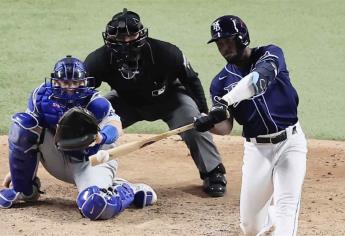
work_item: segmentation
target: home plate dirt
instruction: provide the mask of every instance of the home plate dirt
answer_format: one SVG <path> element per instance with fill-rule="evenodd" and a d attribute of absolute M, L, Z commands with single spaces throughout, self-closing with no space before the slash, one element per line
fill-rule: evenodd
<path fill-rule="evenodd" d="M 199 174 L 186 147 L 179 136 L 173 136 L 118 159 L 119 165 L 118 176 L 133 182 L 143 182 L 152 186 L 158 194 L 158 201 L 156 205 L 142 209 L 129 208 L 115 218 L 105 221 L 91 221 L 81 217 L 75 202 L 77 191 L 74 186 L 64 183 L 52 177 L 40 166 L 38 172 L 42 185 L 44 193 L 37 203 L 21 203 L 10 209 L 0 209 L 0 235 L 66 235 L 70 236 L 81 235 L 192 235 L 241 235 L 239 224 L 239 204 L 243 142 L 241 137 L 227 136 L 213 136 L 220 152 L 227 171 L 228 189 L 224 198 L 209 198 L 202 191 Z M 308 155 L 307 174 L 304 184 L 300 217 L 298 235 L 345 235 L 345 142 L 313 140 L 308 140 L 309 151 Z M 7 136 L 0 136 L 0 180 L 2 181 L 9 169 L 8 164 Z M 120 143 L 137 140 L 151 136 L 140 134 L 126 134 L 121 138 Z"/>

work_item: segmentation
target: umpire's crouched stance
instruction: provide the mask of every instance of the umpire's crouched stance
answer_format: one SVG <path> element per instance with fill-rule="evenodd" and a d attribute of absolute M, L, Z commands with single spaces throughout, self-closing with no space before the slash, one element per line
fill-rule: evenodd
<path fill-rule="evenodd" d="M 85 63 L 90 75 L 96 78 L 96 87 L 100 86 L 103 81 L 109 84 L 112 90 L 107 97 L 120 117 L 124 128 L 143 120 L 149 121 L 162 120 L 168 125 L 171 130 L 193 122 L 193 117 L 200 117 L 200 112 L 207 113 L 208 109 L 203 89 L 197 73 L 193 69 L 181 51 L 175 45 L 148 37 L 148 30 L 141 24 L 139 15 L 131 11 L 125 10 L 115 15 L 107 25 L 103 37 L 105 44 L 87 56 Z M 214 197 L 224 196 L 226 189 L 225 169 L 221 162 L 220 157 L 209 132 L 201 133 L 191 130 L 180 134 L 187 146 L 204 182 L 204 191 Z"/>
<path fill-rule="evenodd" d="M 114 144 L 122 132 L 122 128 L 119 116 L 117 116 L 108 100 L 100 96 L 97 91 L 90 87 L 90 78 L 86 76 L 86 71 L 82 62 L 75 58 L 68 56 L 56 63 L 50 82 L 43 83 L 33 91 L 28 103 L 27 112 L 17 113 L 12 117 L 13 122 L 9 134 L 9 155 L 10 173 L 6 177 L 4 183 L 6 188 L 0 190 L 0 208 L 9 208 L 15 203 L 22 201 L 36 201 L 40 195 L 40 181 L 36 175 L 39 161 L 43 164 L 46 170 L 55 177 L 65 182 L 75 184 L 79 192 L 76 202 L 82 215 L 92 220 L 103 219 L 108 219 L 118 214 L 133 203 L 140 208 L 155 202 L 157 197 L 154 191 L 150 186 L 143 184 L 133 184 L 121 179 L 115 178 L 117 169 L 117 161 L 112 161 L 93 167 L 88 163 L 88 157 L 96 152 L 106 144 L 110 145 Z M 76 137 L 78 133 L 82 135 L 81 140 Z M 89 134 L 87 126 L 91 125 Z M 85 135 L 82 130 L 86 130 Z"/>

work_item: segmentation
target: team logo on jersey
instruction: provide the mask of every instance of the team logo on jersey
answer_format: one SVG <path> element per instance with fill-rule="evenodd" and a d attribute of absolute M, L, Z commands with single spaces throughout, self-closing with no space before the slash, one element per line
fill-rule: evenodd
<path fill-rule="evenodd" d="M 239 82 L 235 82 L 231 84 L 226 87 L 224 87 L 224 90 L 228 91 L 227 92 L 227 93 L 231 91 L 238 83 Z"/>
<path fill-rule="evenodd" d="M 212 24 L 212 26 L 214 31 L 220 31 L 221 29 L 220 25 L 219 24 L 219 20 L 218 20 L 216 21 Z"/>

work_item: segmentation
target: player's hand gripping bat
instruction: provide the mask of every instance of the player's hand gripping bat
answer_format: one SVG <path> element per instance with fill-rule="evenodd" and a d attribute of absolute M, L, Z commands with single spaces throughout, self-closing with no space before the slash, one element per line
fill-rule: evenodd
<path fill-rule="evenodd" d="M 156 142 L 157 141 L 164 139 L 170 136 L 178 134 L 191 129 L 195 127 L 193 123 L 190 124 L 186 125 L 173 130 L 168 131 L 140 141 L 133 141 L 108 150 L 101 150 L 96 153 L 96 154 L 89 157 L 89 160 L 92 166 L 107 162 L 107 161 L 112 160 L 120 156 L 122 156 L 130 153 L 152 144 Z"/>

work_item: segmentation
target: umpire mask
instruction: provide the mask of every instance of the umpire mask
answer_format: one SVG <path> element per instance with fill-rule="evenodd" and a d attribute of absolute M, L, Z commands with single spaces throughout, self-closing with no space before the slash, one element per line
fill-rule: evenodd
<path fill-rule="evenodd" d="M 125 8 L 122 12 L 115 14 L 110 22 L 107 24 L 105 32 L 102 33 L 105 44 L 111 53 L 111 64 L 115 65 L 120 72 L 123 78 L 127 79 L 131 79 L 135 77 L 135 75 L 140 73 L 139 62 L 142 47 L 145 45 L 148 34 L 148 30 L 144 27 L 140 21 L 139 15 L 135 12 L 129 11 Z"/>

